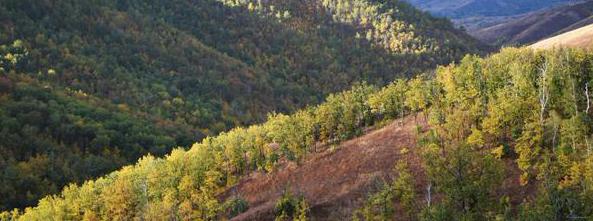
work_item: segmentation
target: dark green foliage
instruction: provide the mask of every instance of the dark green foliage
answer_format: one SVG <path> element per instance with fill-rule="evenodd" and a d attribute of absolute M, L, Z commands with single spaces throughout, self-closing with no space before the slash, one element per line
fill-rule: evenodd
<path fill-rule="evenodd" d="M 293 216 L 296 212 L 298 204 L 298 199 L 293 196 L 289 191 L 285 191 L 283 195 L 279 198 L 277 202 L 276 201 L 275 210 L 276 220 L 284 220 L 289 218 Z"/>
<path fill-rule="evenodd" d="M 160 120 L 146 118 L 108 106 L 105 108 L 89 103 L 93 100 L 81 100 L 73 98 L 65 92 L 49 88 L 44 89 L 36 83 L 28 83 L 12 78 L 3 78 L 16 86 L 2 96 L 0 103 L 0 122 L 2 126 L 0 132 L 0 181 L 1 185 L 0 192 L 3 196 L 0 201 L 7 208 L 20 207 L 36 203 L 38 197 L 57 192 L 65 185 L 71 182 L 80 182 L 112 171 L 144 155 L 151 153 L 161 156 L 169 152 L 174 146 L 189 145 L 192 138 L 191 131 L 183 126 Z"/>
<path fill-rule="evenodd" d="M 290 220 L 299 221 L 306 221 L 308 217 L 308 213 L 309 209 L 306 200 L 303 196 L 297 197 L 288 191 L 285 191 L 281 197 L 277 200 L 275 207 L 275 221 L 286 221 Z"/>
<path fill-rule="evenodd" d="M 362 220 L 371 221 L 375 220 L 380 221 L 393 220 L 396 216 L 396 202 L 400 205 L 407 218 L 414 220 L 417 212 L 416 203 L 415 181 L 413 176 L 405 162 L 398 162 L 393 170 L 398 176 L 390 183 L 383 183 L 378 189 L 378 191 L 370 195 L 366 200 L 361 208 L 353 212 L 353 220 Z"/>
<path fill-rule="evenodd" d="M 105 174 L 149 153 L 161 156 L 169 152 L 173 147 L 189 145 L 197 133 L 186 126 L 158 118 L 150 117 L 127 110 L 124 106 L 116 106 L 79 91 L 59 89 L 25 75 L 17 73 L 26 69 L 30 53 L 18 39 L 12 44 L 0 47 L 1 64 L 0 91 L 0 152 L 0 192 L 3 196 L 0 200 L 0 207 L 5 209 L 22 207 L 36 203 L 39 197 L 58 192 L 62 187 L 71 182 L 81 182 Z M 54 70 L 49 69 L 47 75 L 55 74 Z"/>
<path fill-rule="evenodd" d="M 355 38 L 357 26 L 334 23 L 325 13 L 311 9 L 322 3 L 293 3 L 282 1 L 271 1 L 262 7 L 287 10 L 292 14 L 291 19 L 282 22 L 250 12 L 246 7 L 227 7 L 213 0 L 201 1 L 180 0 L 151 2 L 129 1 L 124 8 L 116 1 L 97 2 L 77 1 L 63 1 L 52 3 L 3 0 L 0 20 L 9 25 L 0 37 L 0 42 L 23 38 L 30 44 L 31 58 L 30 70 L 54 69 L 57 73 L 53 82 L 108 99 L 116 103 L 123 103 L 146 112 L 189 124 L 214 133 L 234 126 L 263 120 L 267 111 L 285 111 L 320 101 L 327 94 L 344 89 L 353 82 L 365 80 L 369 82 L 383 84 L 399 76 L 406 76 L 438 64 L 452 61 L 469 51 L 475 51 L 475 47 L 467 47 L 460 41 L 471 39 L 456 31 L 449 25 L 440 25 L 440 21 L 400 3 L 385 4 L 381 10 L 398 9 L 405 13 L 397 14 L 398 24 L 415 26 L 420 32 L 410 36 L 420 38 L 425 35 L 430 39 L 449 39 L 453 45 L 430 44 L 434 49 L 418 55 L 387 51 L 372 47 L 367 41 Z M 402 43 L 403 50 L 413 50 L 412 46 Z M 427 36 L 437 31 L 439 36 Z M 397 34 L 404 31 L 392 30 Z"/>
<path fill-rule="evenodd" d="M 494 217 L 488 217 L 489 209 L 494 208 L 494 201 L 491 199 L 496 199 L 495 189 L 501 186 L 504 172 L 502 162 L 489 155 L 483 155 L 476 151 L 472 150 L 467 146 L 462 146 L 456 147 L 445 147 L 445 154 L 438 154 L 439 150 L 429 150 L 425 160 L 428 175 L 435 186 L 436 191 L 445 195 L 443 202 L 444 206 L 448 207 L 447 210 L 454 211 L 455 216 L 465 217 L 471 220 L 475 220 L 492 219 Z M 437 214 L 441 213 L 440 208 L 436 208 Z"/>
<path fill-rule="evenodd" d="M 420 214 L 418 214 L 419 218 L 419 220 L 428 221 L 441 221 L 458 220 L 462 220 L 461 217 L 456 217 L 453 213 L 453 212 L 450 208 L 443 204 L 439 204 L 429 207 L 424 207 L 424 208 Z"/>
<path fill-rule="evenodd" d="M 248 210 L 249 209 L 248 202 L 243 199 L 244 198 L 237 197 L 236 198 L 232 198 L 226 202 L 224 206 L 225 206 L 227 213 L 229 217 L 227 218 L 231 218 L 236 216 Z"/>
<path fill-rule="evenodd" d="M 362 208 L 354 212 L 353 220 L 378 221 L 385 221 L 390 220 L 394 218 L 395 211 L 394 200 L 394 194 L 392 186 L 387 184 L 383 184 L 379 191 L 369 196 Z"/>

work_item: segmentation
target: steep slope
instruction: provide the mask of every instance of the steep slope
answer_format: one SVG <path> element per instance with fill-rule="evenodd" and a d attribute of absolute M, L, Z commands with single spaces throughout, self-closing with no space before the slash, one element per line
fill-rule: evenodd
<path fill-rule="evenodd" d="M 331 148 L 322 148 L 323 152 L 311 154 L 304 162 L 297 164 L 290 162 L 279 165 L 278 169 L 269 173 L 255 173 L 241 179 L 238 184 L 230 188 L 224 195 L 231 197 L 235 194 L 245 199 L 250 205 L 250 209 L 231 220 L 274 220 L 274 208 L 277 201 L 285 191 L 303 195 L 307 199 L 310 206 L 312 216 L 319 220 L 349 220 L 352 215 L 352 211 L 361 206 L 368 192 L 376 191 L 374 187 L 382 181 L 391 180 L 396 162 L 408 162 L 415 175 L 418 190 L 424 189 L 427 181 L 422 166 L 422 160 L 416 143 L 417 137 L 415 121 L 413 117 L 408 117 L 393 122 L 382 128 L 370 132 L 358 138 L 353 139 Z M 418 122 L 426 129 L 427 124 L 423 119 Z M 410 152 L 402 152 L 403 148 L 410 148 Z"/>
<path fill-rule="evenodd" d="M 526 44 L 535 42 L 551 36 L 578 28 L 590 23 L 593 15 L 593 0 L 585 3 L 555 8 L 540 12 L 531 13 L 501 24 L 474 31 L 472 35 L 482 41 L 491 44 L 500 44 L 504 45 L 513 44 Z"/>
<path fill-rule="evenodd" d="M 354 211 L 363 206 L 370 193 L 376 192 L 382 183 L 394 180 L 398 173 L 395 169 L 396 163 L 405 163 L 414 176 L 414 188 L 417 196 L 414 200 L 420 205 L 425 204 L 429 182 L 425 169 L 425 164 L 422 151 L 422 146 L 417 144 L 421 134 L 431 129 L 425 119 L 410 116 L 405 118 L 396 120 L 381 128 L 371 130 L 360 137 L 344 142 L 336 147 L 324 148 L 318 153 L 312 153 L 305 161 L 298 164 L 287 162 L 279 165 L 277 170 L 267 173 L 256 172 L 241 179 L 238 183 L 222 194 L 224 198 L 240 197 L 248 202 L 249 209 L 230 220 L 274 220 L 276 203 L 283 193 L 288 192 L 303 196 L 307 201 L 310 211 L 309 215 L 316 220 L 348 220 L 352 219 Z M 505 169 L 506 177 L 500 193 L 512 195 L 510 203 L 517 205 L 521 203 L 522 199 L 532 192 L 529 188 L 522 189 L 518 183 L 521 171 L 508 159 Z M 396 200 L 397 209 L 396 214 L 406 213 Z M 400 215 L 400 220 L 408 220 L 408 218 Z"/>
<path fill-rule="evenodd" d="M 589 25 L 584 27 L 568 32 L 540 41 L 534 44 L 529 46 L 529 47 L 537 49 L 547 49 L 563 47 L 584 48 L 589 48 L 593 47 L 593 25 Z"/>
<path fill-rule="evenodd" d="M 593 147 L 589 141 L 592 136 L 590 84 L 593 80 L 593 53 L 585 50 L 539 50 L 506 48 L 500 53 L 485 58 L 466 56 L 460 63 L 437 69 L 434 77 L 420 76 L 407 81 L 399 80 L 381 89 L 365 85 L 354 86 L 351 90 L 329 96 L 325 103 L 293 114 L 272 116 L 266 123 L 245 128 L 238 128 L 195 144 L 190 150 L 177 149 L 164 158 L 146 157 L 131 165 L 101 178 L 65 188 L 61 194 L 44 198 L 37 207 L 29 208 L 23 212 L 1 213 L 0 218 L 20 220 L 94 220 L 98 219 L 127 220 L 135 219 L 156 220 L 178 219 L 182 220 L 259 219 L 290 219 L 347 217 L 349 213 L 366 220 L 403 218 L 426 220 L 454 220 L 460 217 L 469 220 L 561 220 L 565 218 L 591 217 L 593 213 Z M 366 129 L 406 115 L 401 126 L 396 122 L 365 135 Z M 395 163 L 399 164 L 390 177 L 388 170 Z M 300 194 L 304 196 L 298 200 L 291 196 Z M 371 193 L 366 198 L 361 191 Z"/>
<path fill-rule="evenodd" d="M 102 175 L 114 168 L 136 161 L 139 156 L 150 153 L 159 157 L 174 147 L 182 146 L 236 126 L 262 122 L 269 112 L 292 112 L 307 105 L 319 103 L 329 93 L 340 91 L 358 81 L 381 85 L 397 78 L 428 70 L 436 65 L 457 60 L 465 53 L 478 51 L 479 44 L 469 36 L 453 28 L 449 21 L 432 17 L 398 1 L 356 1 L 356 8 L 344 6 L 354 1 L 251 1 L 178 0 L 168 1 L 93 1 L 71 0 L 66 1 L 0 0 L 0 43 L 2 47 L 2 80 L 15 90 L 5 94 L 2 101 L 5 106 L 35 103 L 43 107 L 53 105 L 52 100 L 64 100 L 58 109 L 73 126 L 56 130 L 44 121 L 30 122 L 13 110 L 7 112 L 9 123 L 0 125 L 3 137 L 14 137 L 0 142 L 3 167 L 1 209 L 28 206 L 45 194 L 57 192 L 64 184 Z M 35 83 L 25 85 L 53 99 L 23 98 L 18 96 L 23 78 Z M 90 168 L 78 170 L 78 158 L 92 157 L 102 162 L 96 172 Z M 95 112 L 103 113 L 102 108 L 115 112 L 133 123 L 112 116 L 93 118 Z M 10 46 L 17 41 L 23 51 L 17 62 Z M 31 167 L 41 171 L 54 170 L 55 174 L 27 174 Z M 78 114 L 68 107 L 83 102 L 84 113 Z M 35 157 L 52 159 L 50 163 L 36 163 Z M 75 142 L 64 142 L 64 136 L 81 138 Z M 129 142 L 122 142 L 121 134 L 134 138 Z M 64 135 L 62 131 L 75 130 L 85 135 L 74 133 Z M 28 135 L 36 147 L 24 150 L 34 145 L 26 142 Z M 123 125 L 113 125 L 113 119 L 119 119 Z M 31 113 L 48 111 L 42 108 Z M 48 93 L 43 87 L 53 88 Z"/>

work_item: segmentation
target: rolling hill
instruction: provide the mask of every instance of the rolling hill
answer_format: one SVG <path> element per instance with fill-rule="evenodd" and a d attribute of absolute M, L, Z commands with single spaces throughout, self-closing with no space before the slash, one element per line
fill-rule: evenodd
<path fill-rule="evenodd" d="M 529 46 L 529 47 L 537 49 L 549 49 L 562 47 L 583 48 L 589 48 L 593 47 L 593 25 L 589 25 L 584 27 L 545 39 L 534 44 Z"/>
<path fill-rule="evenodd" d="M 271 112 L 291 113 L 301 108 L 321 102 L 326 95 L 347 88 L 355 82 L 365 81 L 371 84 L 383 85 L 396 78 L 407 77 L 459 59 L 466 53 L 481 53 L 482 45 L 444 19 L 435 18 L 399 1 L 354 1 L 345 0 L 303 1 L 222 1 L 206 0 L 140 1 L 92 1 L 70 0 L 64 1 L 0 0 L 0 124 L 0 209 L 20 208 L 32 205 L 42 196 L 56 193 L 69 182 L 79 183 L 136 161 L 142 155 L 162 156 L 177 146 L 187 147 L 193 142 L 235 127 L 264 121 Z"/>
<path fill-rule="evenodd" d="M 412 4 L 421 9 L 432 13 L 436 15 L 450 18 L 458 25 L 464 26 L 471 33 L 476 30 L 512 19 L 518 16 L 533 12 L 547 9 L 563 5 L 580 2 L 573 0 L 521 0 L 517 1 L 511 0 L 407 0 Z"/>
<path fill-rule="evenodd" d="M 506 0 L 447 0 L 442 1 L 434 0 L 407 0 L 412 4 L 422 9 L 433 13 L 436 15 L 454 18 L 459 18 L 475 16 L 508 16 L 522 14 L 547 8 L 576 1 L 556 0 L 522 0 L 518 1 Z"/>
<path fill-rule="evenodd" d="M 471 35 L 484 42 L 496 45 L 520 45 L 532 43 L 562 33 L 593 23 L 593 1 L 589 1 L 584 3 L 560 7 L 524 15 L 503 23 L 471 32 Z"/>

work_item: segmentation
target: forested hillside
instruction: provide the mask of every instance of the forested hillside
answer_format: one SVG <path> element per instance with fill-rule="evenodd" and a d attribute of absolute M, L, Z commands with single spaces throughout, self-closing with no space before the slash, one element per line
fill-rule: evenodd
<path fill-rule="evenodd" d="M 183 146 L 234 127 L 263 121 L 269 112 L 293 112 L 309 104 L 319 103 L 327 94 L 343 90 L 358 80 L 381 86 L 397 77 L 406 77 L 458 59 L 466 53 L 477 53 L 482 48 L 471 38 L 454 28 L 448 20 L 435 18 L 397 0 L 381 1 L 352 0 L 268 1 L 165 0 L 161 1 L 121 0 L 95 1 L 69 0 L 65 1 L 0 0 L 1 88 L 0 162 L 1 168 L 0 208 L 7 209 L 32 205 L 39 197 L 59 191 L 66 183 L 77 182 L 100 175 L 131 162 L 148 153 L 159 156 L 178 146 Z"/>
<path fill-rule="evenodd" d="M 407 115 L 428 119 L 428 131 L 417 130 L 418 144 L 410 151 L 421 154 L 423 173 L 411 174 L 405 161 L 396 162 L 394 181 L 386 180 L 379 192 L 369 194 L 368 201 L 352 211 L 353 219 L 374 220 L 389 220 L 395 217 L 407 217 L 411 220 L 549 220 L 588 219 L 593 216 L 593 170 L 591 108 L 591 84 L 593 80 L 593 53 L 569 49 L 549 51 L 525 49 L 505 49 L 500 53 L 485 58 L 466 56 L 460 64 L 437 68 L 435 75 L 421 75 L 410 80 L 398 80 L 381 89 L 365 84 L 356 85 L 350 90 L 329 96 L 323 104 L 288 115 L 271 115 L 266 123 L 245 128 L 238 128 L 195 144 L 190 150 L 177 149 L 164 158 L 144 157 L 137 163 L 98 179 L 65 188 L 61 194 L 44 198 L 37 207 L 26 209 L 23 215 L 17 211 L 1 214 L 1 218 L 27 220 L 98 220 L 102 219 L 123 220 L 139 219 L 150 220 L 214 220 L 230 218 L 249 209 L 249 202 L 241 198 L 240 192 L 226 198 L 219 195 L 232 188 L 244 175 L 254 171 L 273 172 L 282 160 L 300 162 L 319 148 L 329 148 L 331 152 L 340 152 L 331 145 L 362 134 L 365 128 Z M 286 191 L 277 201 L 273 214 L 280 220 L 305 220 L 311 211 L 307 199 Z M 424 173 L 427 184 L 420 189 L 414 184 Z M 504 192 L 501 187 L 512 185 L 517 192 Z M 521 171 L 516 178 L 509 170 Z"/>
<path fill-rule="evenodd" d="M 79 182 L 105 174 L 119 168 L 133 160 L 150 153 L 160 156 L 170 152 L 173 147 L 190 145 L 199 132 L 187 125 L 132 110 L 123 105 L 116 105 L 78 90 L 56 87 L 47 82 L 35 78 L 55 78 L 55 70 L 51 69 L 34 74 L 18 74 L 14 70 L 24 67 L 28 54 L 21 41 L 16 41 L 12 44 L 0 47 L 0 106 L 0 171 L 0 201 L 3 207 L 20 207 L 35 204 L 40 196 L 57 192 L 65 185 L 71 182 Z"/>

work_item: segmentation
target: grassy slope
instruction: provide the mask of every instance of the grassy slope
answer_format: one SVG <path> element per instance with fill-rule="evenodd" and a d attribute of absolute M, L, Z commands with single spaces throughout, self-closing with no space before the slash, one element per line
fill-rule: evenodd
<path fill-rule="evenodd" d="M 562 47 L 587 48 L 591 48 L 593 45 L 593 25 L 589 25 L 566 33 L 565 33 L 543 40 L 536 43 L 530 46 L 531 48 L 542 49 L 548 49 Z"/>

